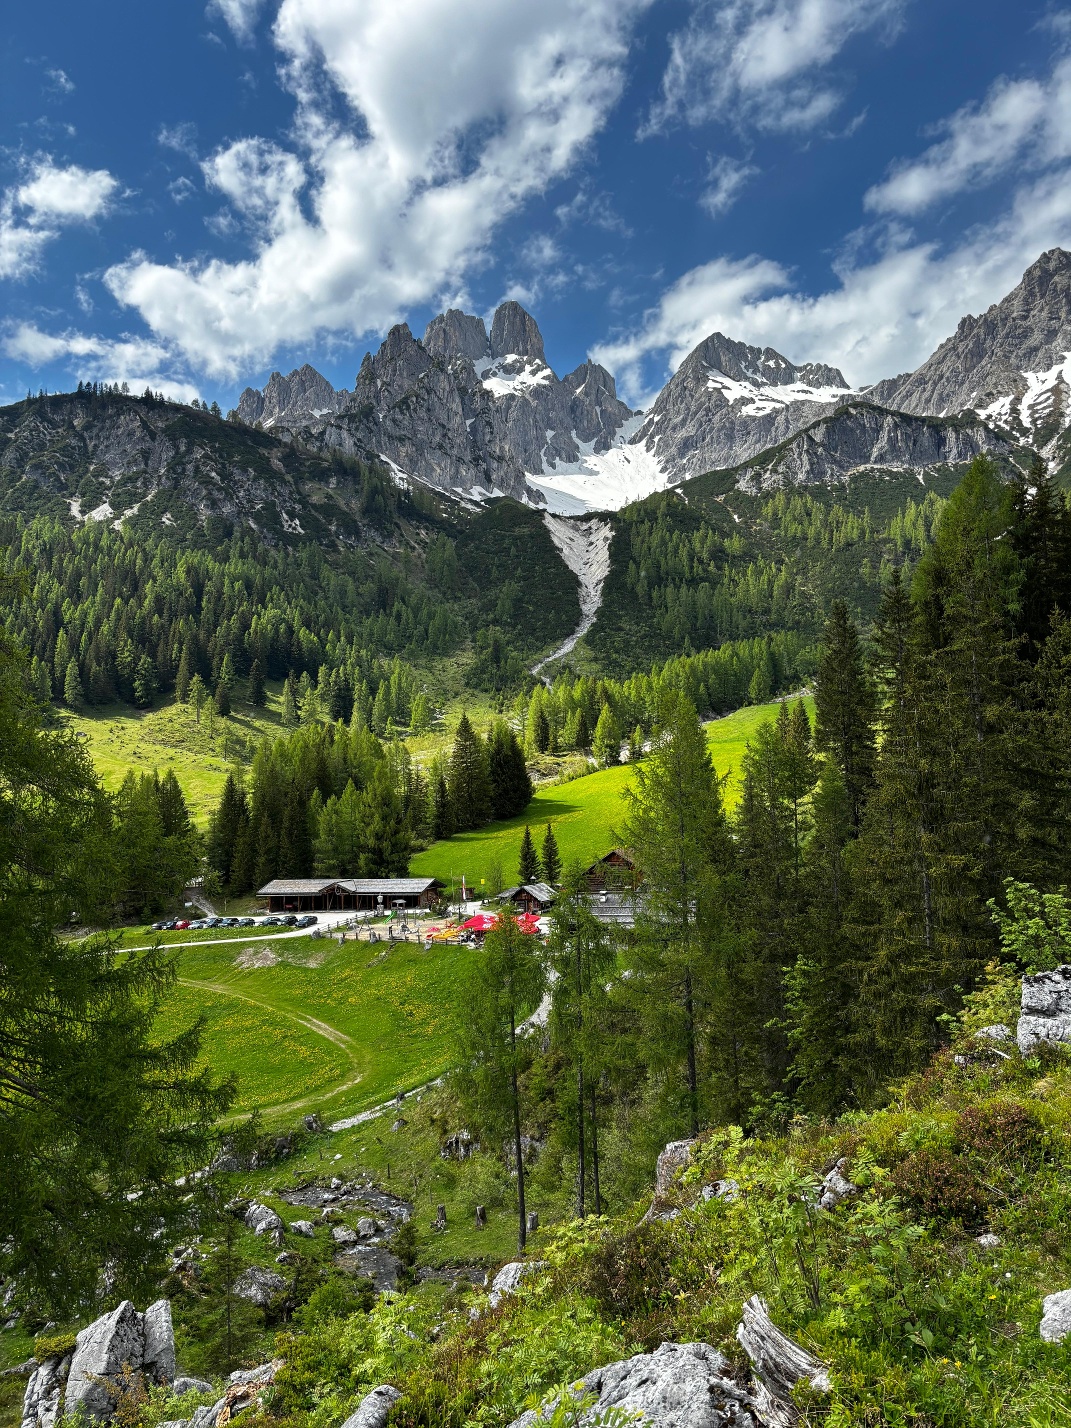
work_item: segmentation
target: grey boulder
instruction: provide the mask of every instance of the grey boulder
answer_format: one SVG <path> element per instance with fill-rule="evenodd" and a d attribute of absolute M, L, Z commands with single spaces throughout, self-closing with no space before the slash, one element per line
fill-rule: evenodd
<path fill-rule="evenodd" d="M 361 1237 L 359 1233 L 351 1228 L 344 1226 L 337 1226 L 331 1230 L 331 1235 L 334 1242 L 341 1245 L 352 1245 L 358 1243 Z"/>
<path fill-rule="evenodd" d="M 390 1385 L 380 1385 L 365 1396 L 355 1411 L 343 1424 L 341 1428 L 385 1428 L 390 1408 L 402 1396 L 399 1390 Z"/>
<path fill-rule="evenodd" d="M 832 1211 L 842 1200 L 858 1194 L 858 1189 L 846 1176 L 847 1159 L 842 1157 L 824 1178 L 818 1203 L 823 1210 Z"/>
<path fill-rule="evenodd" d="M 287 1281 L 277 1273 L 258 1266 L 250 1266 L 233 1283 L 233 1291 L 237 1296 L 263 1308 L 267 1307 L 275 1296 L 286 1288 Z"/>
<path fill-rule="evenodd" d="M 142 1368 L 156 1383 L 171 1383 L 176 1373 L 175 1345 L 170 1301 L 162 1298 L 149 1306 L 143 1315 L 144 1342 Z"/>
<path fill-rule="evenodd" d="M 528 1277 L 546 1268 L 546 1261 L 512 1261 L 499 1270 L 492 1282 L 489 1297 L 490 1306 L 495 1309 L 502 1299 L 514 1293 L 524 1278 Z"/>
<path fill-rule="evenodd" d="M 570 1388 L 581 1410 L 575 1420 L 577 1428 L 604 1422 L 613 1410 L 659 1428 L 721 1428 L 727 1424 L 739 1428 L 757 1428 L 761 1420 L 755 1415 L 753 1396 L 732 1380 L 729 1362 L 708 1343 L 663 1344 L 653 1353 L 640 1355 L 596 1369 Z M 532 1428 L 553 1416 L 559 1400 L 554 1399 L 516 1419 L 510 1428 Z"/>
<path fill-rule="evenodd" d="M 668 1143 L 658 1157 L 656 1168 L 655 1195 L 663 1195 L 667 1193 L 676 1179 L 691 1163 L 695 1144 L 695 1140 L 682 1140 Z"/>
<path fill-rule="evenodd" d="M 79 1409 L 93 1417 L 109 1417 L 115 1402 L 115 1393 L 108 1380 L 120 1374 L 126 1365 L 136 1370 L 143 1364 L 145 1337 L 143 1318 L 130 1301 L 123 1301 L 114 1311 L 100 1318 L 78 1333 L 67 1382 L 64 1413 L 69 1416 Z"/>
<path fill-rule="evenodd" d="M 1071 1332 L 1071 1290 L 1062 1290 L 1046 1296 L 1043 1301 L 1043 1314 L 1039 1331 L 1042 1340 L 1052 1343 L 1061 1343 Z"/>
<path fill-rule="evenodd" d="M 1022 984 L 1021 1013 L 1017 1027 L 1017 1045 L 1024 1055 L 1041 1042 L 1058 1043 L 1071 1041 L 1071 966 L 1063 965 L 1053 970 L 1025 977 Z"/>
<path fill-rule="evenodd" d="M 62 1358 L 57 1356 L 46 1359 L 36 1366 L 29 1379 L 24 1398 L 22 1414 L 22 1428 L 52 1428 L 58 1418 L 63 1389 L 69 1371 L 71 1360 L 69 1355 Z"/>
<path fill-rule="evenodd" d="M 213 1385 L 204 1380 L 189 1376 L 182 1376 L 175 1379 L 172 1385 L 172 1393 L 176 1396 L 181 1396 L 194 1391 L 199 1394 L 205 1394 L 213 1391 Z"/>
<path fill-rule="evenodd" d="M 307 1220 L 298 1220 L 290 1223 L 289 1228 L 290 1232 L 306 1238 L 313 1238 L 315 1233 L 315 1227 L 313 1223 Z"/>
<path fill-rule="evenodd" d="M 254 1202 L 247 1209 L 244 1216 L 244 1222 L 257 1236 L 265 1233 L 276 1234 L 281 1234 L 284 1228 L 282 1220 L 277 1213 L 266 1206 Z"/>

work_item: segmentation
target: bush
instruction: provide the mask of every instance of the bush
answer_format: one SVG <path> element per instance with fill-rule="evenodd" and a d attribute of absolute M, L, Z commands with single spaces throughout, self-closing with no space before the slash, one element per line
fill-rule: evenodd
<path fill-rule="evenodd" d="M 62 1357 L 73 1352 L 76 1344 L 76 1335 L 75 1331 L 47 1335 L 43 1334 L 37 1336 L 34 1341 L 34 1358 L 40 1364 L 50 1357 Z"/>
<path fill-rule="evenodd" d="M 957 1144 L 991 1160 L 1006 1161 L 1033 1161 L 1040 1158 L 1044 1150 L 1045 1132 L 1035 1113 L 1031 1109 L 1015 1101 L 968 1107 L 958 1117 L 955 1129 Z"/>
<path fill-rule="evenodd" d="M 618 1318 L 632 1319 L 651 1315 L 672 1293 L 672 1268 L 673 1241 L 666 1226 L 658 1223 L 641 1225 L 621 1236 L 608 1236 L 595 1250 L 589 1262 L 586 1289 L 606 1313 Z"/>
<path fill-rule="evenodd" d="M 892 1171 L 891 1181 L 896 1193 L 922 1217 L 935 1220 L 958 1221 L 967 1228 L 985 1219 L 986 1199 L 983 1187 L 970 1164 L 958 1154 L 939 1148 L 923 1148 L 909 1156 Z"/>

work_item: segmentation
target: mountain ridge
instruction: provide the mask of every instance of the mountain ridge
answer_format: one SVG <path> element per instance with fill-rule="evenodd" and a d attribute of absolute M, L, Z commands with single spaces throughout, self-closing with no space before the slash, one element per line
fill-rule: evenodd
<path fill-rule="evenodd" d="M 484 319 L 453 308 L 432 318 L 419 340 L 404 323 L 392 328 L 376 353 L 365 355 L 352 392 L 337 392 L 308 365 L 284 378 L 275 372 L 262 392 L 247 387 L 234 414 L 242 421 L 253 415 L 281 437 L 315 449 L 383 459 L 400 479 L 412 478 L 466 500 L 506 494 L 568 515 L 614 508 L 710 471 L 763 470 L 767 481 L 836 479 L 823 462 L 769 463 L 760 458 L 850 403 L 869 402 L 882 411 L 872 451 L 855 445 L 861 467 L 882 466 L 890 448 L 907 453 L 907 465 L 918 464 L 922 451 L 963 445 L 955 427 L 917 447 L 908 417 L 948 420 L 969 409 L 992 432 L 976 444 L 1008 454 L 1019 445 L 1024 458 L 1036 450 L 1061 472 L 1071 460 L 1071 255 L 1057 248 L 1040 255 L 1014 290 L 979 316 L 967 315 L 918 369 L 854 390 L 837 367 L 817 360 L 796 364 L 777 352 L 712 332 L 689 353 L 646 412 L 633 412 L 619 399 L 612 373 L 590 361 L 559 378 L 549 363 L 536 319 L 515 301 L 500 304 L 488 330 Z M 855 436 L 868 424 L 853 417 Z M 904 430 L 892 436 L 900 416 Z"/>

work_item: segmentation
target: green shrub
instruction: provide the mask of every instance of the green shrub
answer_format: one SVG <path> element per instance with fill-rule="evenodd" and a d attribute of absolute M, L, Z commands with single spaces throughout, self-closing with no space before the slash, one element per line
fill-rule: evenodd
<path fill-rule="evenodd" d="M 52 1357 L 62 1357 L 73 1352 L 76 1345 L 76 1331 L 68 1331 L 48 1335 L 42 1334 L 37 1336 L 34 1341 L 34 1358 L 39 1364 Z"/>
<path fill-rule="evenodd" d="M 1033 1110 L 1017 1102 L 998 1102 L 969 1107 L 960 1114 L 955 1125 L 956 1140 L 959 1145 L 991 1160 L 1002 1161 L 1036 1161 L 1043 1154 L 1045 1142 L 1044 1128 Z"/>
<path fill-rule="evenodd" d="M 586 1288 L 604 1312 L 616 1318 L 637 1318 L 649 1315 L 671 1294 L 673 1282 L 672 1269 L 673 1241 L 667 1226 L 659 1223 L 647 1223 L 618 1236 L 607 1236 L 594 1252 L 588 1264 Z"/>
<path fill-rule="evenodd" d="M 891 1181 L 896 1193 L 922 1217 L 934 1220 L 957 1221 L 965 1227 L 974 1226 L 985 1218 L 986 1198 L 983 1186 L 970 1164 L 960 1155 L 940 1148 L 933 1147 L 921 1149 L 910 1155 L 892 1171 Z"/>

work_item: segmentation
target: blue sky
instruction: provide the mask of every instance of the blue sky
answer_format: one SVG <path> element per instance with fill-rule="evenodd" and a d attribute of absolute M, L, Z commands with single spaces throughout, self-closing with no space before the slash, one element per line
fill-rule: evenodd
<path fill-rule="evenodd" d="M 1071 245 L 1071 7 L 1002 0 L 373 0 L 253 0 L 93 6 L 60 3 L 11 8 L 0 44 L 0 402 L 93 377 L 233 404 L 242 387 L 309 360 L 338 386 L 351 386 L 363 353 L 402 319 L 417 333 L 445 305 L 487 314 L 506 296 L 518 297 L 538 317 L 551 362 L 561 374 L 591 354 L 608 365 L 632 404 L 646 402 L 691 347 L 711 330 L 779 349 L 792 359 L 834 362 L 857 385 L 916 366 L 961 318 L 999 299 L 1044 248 Z"/>

